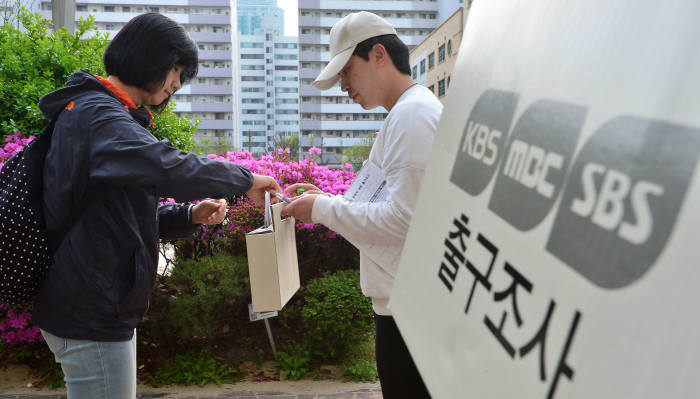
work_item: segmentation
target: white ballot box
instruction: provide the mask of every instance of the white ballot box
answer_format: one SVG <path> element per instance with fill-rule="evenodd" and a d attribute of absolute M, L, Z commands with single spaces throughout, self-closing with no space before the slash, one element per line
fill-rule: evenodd
<path fill-rule="evenodd" d="M 295 235 L 295 217 L 280 218 L 284 202 L 269 206 L 269 200 L 265 211 L 270 220 L 269 224 L 246 234 L 246 241 L 253 311 L 260 312 L 280 311 L 293 295 L 300 288 L 300 282 Z"/>

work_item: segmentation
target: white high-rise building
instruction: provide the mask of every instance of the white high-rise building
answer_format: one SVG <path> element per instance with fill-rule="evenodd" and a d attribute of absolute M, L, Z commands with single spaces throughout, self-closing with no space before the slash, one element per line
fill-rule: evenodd
<path fill-rule="evenodd" d="M 142 13 L 152 11 L 161 13 L 182 24 L 199 47 L 199 71 L 197 77 L 178 91 L 172 99 L 177 105 L 175 112 L 190 119 L 201 119 L 201 123 L 195 137 L 198 142 L 224 143 L 236 146 L 235 123 L 237 119 L 236 96 L 236 84 L 232 54 L 236 52 L 235 8 L 231 8 L 231 0 L 76 0 L 76 19 L 93 14 L 98 31 L 107 33 L 112 37 L 131 19 Z M 39 7 L 44 18 L 51 20 L 51 1 L 41 1 Z"/>
<path fill-rule="evenodd" d="M 240 77 L 238 98 L 240 102 L 237 106 L 240 111 L 239 129 L 240 133 L 240 147 L 255 153 L 270 152 L 282 143 L 282 138 L 289 137 L 299 132 L 299 99 L 298 44 L 297 37 L 282 36 L 283 32 L 278 31 L 276 17 L 271 15 L 264 15 L 261 27 L 256 29 L 253 35 L 239 35 L 239 46 L 238 73 Z"/>
<path fill-rule="evenodd" d="M 417 45 L 443 20 L 463 4 L 458 0 L 413 0 L 393 1 L 371 0 L 299 0 L 299 22 L 301 113 L 300 128 L 301 132 L 300 143 L 303 151 L 307 151 L 312 145 L 323 149 L 322 160 L 328 163 L 341 163 L 344 149 L 356 145 L 366 145 L 381 127 L 387 111 L 382 107 L 366 111 L 351 101 L 338 85 L 328 91 L 319 91 L 310 85 L 330 59 L 329 46 L 329 36 L 331 27 L 341 18 L 351 13 L 363 10 L 372 12 L 384 18 L 396 28 L 399 38 L 411 49 Z"/>

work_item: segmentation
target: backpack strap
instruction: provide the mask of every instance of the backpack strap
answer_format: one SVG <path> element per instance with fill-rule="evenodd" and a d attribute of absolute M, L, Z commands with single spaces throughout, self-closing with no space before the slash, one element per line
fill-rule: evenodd
<path fill-rule="evenodd" d="M 51 144 L 52 135 L 61 110 L 53 118 L 44 131 L 44 133 L 32 142 L 25 155 L 26 163 L 31 176 L 29 190 L 30 205 L 38 216 L 41 224 L 45 229 L 46 223 L 43 211 L 43 172 L 45 159 Z M 49 254 L 53 255 L 60 245 L 67 234 L 75 224 L 82 213 L 82 209 L 87 203 L 88 196 L 85 192 L 76 207 L 73 207 L 67 220 L 59 230 L 46 230 L 48 237 Z"/>

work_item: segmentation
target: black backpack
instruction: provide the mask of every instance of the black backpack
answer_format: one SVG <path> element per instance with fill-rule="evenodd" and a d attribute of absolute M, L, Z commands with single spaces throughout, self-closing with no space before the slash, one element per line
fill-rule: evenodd
<path fill-rule="evenodd" d="M 37 289 L 45 277 L 52 260 L 53 254 L 67 232 L 74 225 L 76 215 L 72 215 L 69 222 L 61 232 L 55 234 L 47 232 L 43 215 L 42 197 L 44 160 L 49 148 L 54 125 L 58 115 L 56 115 L 42 135 L 37 138 L 8 160 L 0 170 L 0 302 L 12 305 L 21 305 L 33 299 Z"/>

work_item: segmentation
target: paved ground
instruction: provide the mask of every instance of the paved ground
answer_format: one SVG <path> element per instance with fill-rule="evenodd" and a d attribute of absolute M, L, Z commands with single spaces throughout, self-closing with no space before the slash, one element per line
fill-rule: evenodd
<path fill-rule="evenodd" d="M 378 383 L 371 384 L 351 383 L 341 383 L 326 381 L 301 381 L 297 383 L 289 382 L 272 382 L 257 384 L 247 384 L 225 385 L 221 388 L 215 386 L 208 386 L 204 388 L 192 387 L 174 387 L 154 389 L 150 388 L 138 389 L 137 398 L 144 399 L 158 398 L 163 399 L 382 399 L 381 390 Z M 29 388 L 24 389 L 0 390 L 0 399 L 66 399 L 65 389 L 55 391 L 41 390 L 33 390 Z"/>

